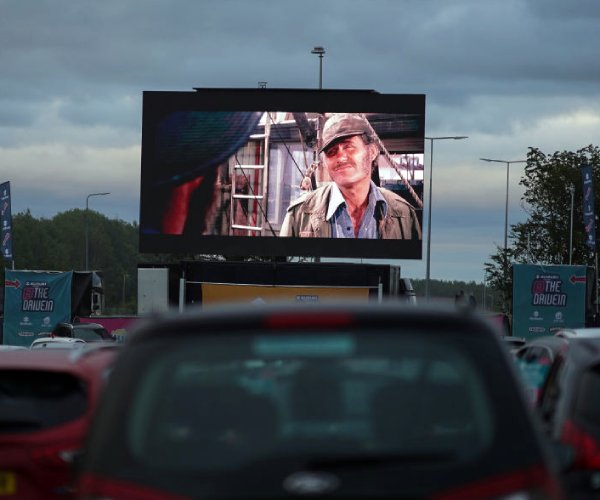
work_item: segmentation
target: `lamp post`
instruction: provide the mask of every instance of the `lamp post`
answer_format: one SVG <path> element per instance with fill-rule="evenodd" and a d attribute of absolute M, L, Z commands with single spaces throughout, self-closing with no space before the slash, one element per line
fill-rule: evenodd
<path fill-rule="evenodd" d="M 126 280 L 128 277 L 129 276 L 128 273 L 124 273 L 123 276 L 122 298 L 122 303 L 123 309 L 125 306 L 125 290 Z"/>
<path fill-rule="evenodd" d="M 574 200 L 575 186 L 570 184 L 569 189 L 571 197 L 570 218 L 570 228 L 569 251 L 569 265 L 572 265 L 573 238 L 573 226 L 574 204 Z"/>
<path fill-rule="evenodd" d="M 483 304 L 483 311 L 486 311 L 487 293 L 487 276 L 488 272 L 486 268 L 484 271 L 483 290 L 483 296 L 482 300 Z"/>
<path fill-rule="evenodd" d="M 89 202 L 89 198 L 93 196 L 102 196 L 109 195 L 109 192 L 103 192 L 101 193 L 92 193 L 87 195 L 86 200 L 85 223 L 85 271 L 89 270 L 89 251 L 88 222 Z"/>
<path fill-rule="evenodd" d="M 425 293 L 425 298 L 429 301 L 430 266 L 431 258 L 431 239 L 432 191 L 433 152 L 433 144 L 435 140 L 447 140 L 451 139 L 456 140 L 467 139 L 469 136 L 443 136 L 439 137 L 425 137 L 425 139 L 430 141 L 430 167 L 429 184 L 428 207 L 428 231 L 427 236 L 426 259 L 426 270 Z"/>
<path fill-rule="evenodd" d="M 510 161 L 493 159 L 485 158 L 479 158 L 483 161 L 490 162 L 505 163 L 507 168 L 506 173 L 506 190 L 505 213 L 505 219 L 504 242 L 504 250 L 507 251 L 508 226 L 508 211 L 509 189 L 509 174 L 510 164 L 515 163 L 526 163 L 526 160 L 520 160 Z"/>
<path fill-rule="evenodd" d="M 325 51 L 324 47 L 320 46 L 316 46 L 312 49 L 311 53 L 313 54 L 317 54 L 319 58 L 319 89 L 322 89 L 322 78 L 323 58 L 324 53 L 325 55 Z"/>

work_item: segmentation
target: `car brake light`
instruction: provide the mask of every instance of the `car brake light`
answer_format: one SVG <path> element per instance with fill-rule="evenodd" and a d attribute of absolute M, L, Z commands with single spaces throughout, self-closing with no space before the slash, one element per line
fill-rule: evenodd
<path fill-rule="evenodd" d="M 326 328 L 350 325 L 352 321 L 351 315 L 342 313 L 336 314 L 320 314 L 277 314 L 269 316 L 265 320 L 265 326 L 272 329 L 285 328 L 295 328 L 299 327 L 304 328 L 309 327 Z"/>
<path fill-rule="evenodd" d="M 540 465 L 531 467 L 521 470 L 514 471 L 501 475 L 491 477 L 450 490 L 433 496 L 437 500 L 461 500 L 467 498 L 485 499 L 490 498 L 498 499 L 507 498 L 542 498 L 559 500 L 563 498 L 559 483 L 545 467 Z"/>
<path fill-rule="evenodd" d="M 575 468 L 596 469 L 600 469 L 600 448 L 596 440 L 581 429 L 573 422 L 568 420 L 563 423 L 561 434 L 561 441 L 575 448 L 576 455 L 573 464 Z"/>

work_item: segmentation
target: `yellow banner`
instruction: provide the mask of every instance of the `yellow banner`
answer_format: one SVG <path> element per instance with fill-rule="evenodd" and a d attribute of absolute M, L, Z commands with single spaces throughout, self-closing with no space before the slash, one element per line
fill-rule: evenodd
<path fill-rule="evenodd" d="M 206 305 L 229 302 L 267 302 L 288 300 L 302 302 L 321 302 L 329 300 L 337 300 L 350 299 L 357 300 L 361 299 L 367 301 L 369 297 L 369 288 L 365 287 L 313 287 L 293 286 L 218 284 L 202 283 L 202 304 Z"/>

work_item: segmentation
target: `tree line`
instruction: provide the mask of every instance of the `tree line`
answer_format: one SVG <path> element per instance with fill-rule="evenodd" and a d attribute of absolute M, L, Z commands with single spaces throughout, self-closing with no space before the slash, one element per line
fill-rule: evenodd
<path fill-rule="evenodd" d="M 21 270 L 80 271 L 86 270 L 86 229 L 87 237 L 88 270 L 101 271 L 104 279 L 105 314 L 137 314 L 137 264 L 148 263 L 176 264 L 184 260 L 192 260 L 196 258 L 211 258 L 206 256 L 163 254 L 140 254 L 139 249 L 139 225 L 135 222 L 131 223 L 118 219 L 111 219 L 93 210 L 72 209 L 59 213 L 51 218 L 35 218 L 29 210 L 12 215 L 13 261 L 5 261 L 5 268 Z M 473 294 L 482 308 L 486 302 L 486 309 L 496 309 L 500 302 L 499 296 L 492 290 L 486 289 L 482 283 L 458 281 L 447 281 L 431 279 L 429 287 L 431 297 L 452 299 L 460 289 Z M 424 295 L 425 280 L 413 279 L 413 286 L 418 297 Z"/>
<path fill-rule="evenodd" d="M 503 298 L 502 292 L 491 288 L 485 283 L 480 283 L 473 281 L 447 280 L 438 280 L 430 279 L 429 288 L 429 295 L 437 300 L 444 300 L 450 302 L 455 300 L 457 293 L 463 291 L 467 297 L 473 295 L 478 308 L 483 311 L 496 312 L 502 312 Z M 417 297 L 424 297 L 426 280 L 413 278 L 411 281 Z"/>
<path fill-rule="evenodd" d="M 29 209 L 24 212 L 12 215 L 13 262 L 5 260 L 5 268 L 23 270 L 66 271 L 83 271 L 88 270 L 101 271 L 104 279 L 106 314 L 132 314 L 136 313 L 137 289 L 137 265 L 140 260 L 138 249 L 138 225 L 117 219 L 111 220 L 96 211 L 75 209 L 60 213 L 51 218 L 34 218 Z M 89 269 L 86 269 L 86 230 Z"/>

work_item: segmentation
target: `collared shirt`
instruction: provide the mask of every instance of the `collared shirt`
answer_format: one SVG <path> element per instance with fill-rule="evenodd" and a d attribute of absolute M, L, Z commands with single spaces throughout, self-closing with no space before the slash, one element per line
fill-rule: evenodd
<path fill-rule="evenodd" d="M 332 182 L 332 188 L 326 214 L 326 220 L 331 224 L 332 230 L 332 236 L 335 238 L 355 238 L 354 229 L 350 215 L 347 209 L 346 203 L 341 192 L 336 184 Z M 378 233 L 378 218 L 384 217 L 387 213 L 387 204 L 383 196 L 379 191 L 374 183 L 371 181 L 368 199 L 368 204 L 360 224 L 357 238 L 376 239 L 380 237 Z M 377 219 L 374 215 L 379 214 Z"/>

